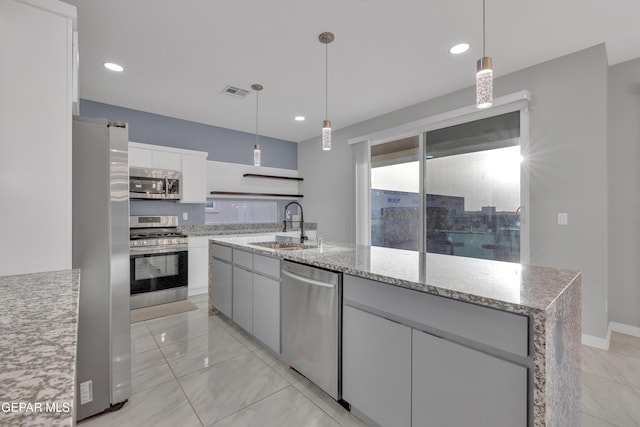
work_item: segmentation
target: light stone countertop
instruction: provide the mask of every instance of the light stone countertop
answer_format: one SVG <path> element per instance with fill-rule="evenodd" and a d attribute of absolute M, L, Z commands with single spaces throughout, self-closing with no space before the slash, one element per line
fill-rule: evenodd
<path fill-rule="evenodd" d="M 75 387 L 80 270 L 75 269 L 59 271 L 0 277 L 0 299 L 2 306 L 0 314 L 0 395 L 0 425 L 23 426 L 65 426 L 74 425 Z"/>
<path fill-rule="evenodd" d="M 371 246 L 354 245 L 342 243 L 324 242 L 321 248 L 293 250 L 271 249 L 250 245 L 255 242 L 273 240 L 273 234 L 211 238 L 212 242 L 283 259 L 302 263 L 412 289 L 513 312 L 525 314 L 547 310 L 558 296 L 580 275 L 575 271 L 461 257 Z"/>

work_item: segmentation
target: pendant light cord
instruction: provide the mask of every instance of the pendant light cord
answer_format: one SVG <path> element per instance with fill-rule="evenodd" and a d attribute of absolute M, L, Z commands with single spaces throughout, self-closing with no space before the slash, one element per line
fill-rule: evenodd
<path fill-rule="evenodd" d="M 483 57 L 487 56 L 486 55 L 485 52 L 486 36 L 486 32 L 485 27 L 486 23 L 485 12 L 486 6 L 485 4 L 486 0 L 483 0 Z"/>
<path fill-rule="evenodd" d="M 259 101 L 259 91 L 256 91 L 256 145 L 258 145 L 258 125 Z"/>
<path fill-rule="evenodd" d="M 326 43 L 325 46 L 325 119 L 328 120 L 328 68 L 328 43 Z"/>

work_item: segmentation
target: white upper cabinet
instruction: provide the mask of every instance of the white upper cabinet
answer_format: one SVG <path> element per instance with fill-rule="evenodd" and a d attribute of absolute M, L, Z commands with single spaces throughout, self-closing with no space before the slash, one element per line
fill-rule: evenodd
<path fill-rule="evenodd" d="M 170 147 L 139 143 L 130 141 L 129 144 L 129 167 L 137 167 L 163 169 L 167 169 L 182 172 L 182 197 L 180 201 L 183 203 L 206 203 L 207 165 L 207 152 L 188 150 Z"/>
<path fill-rule="evenodd" d="M 153 167 L 159 169 L 165 169 L 169 170 L 182 171 L 182 154 L 163 150 L 152 150 L 152 159 Z"/>
<path fill-rule="evenodd" d="M 207 165 L 206 155 L 191 155 L 183 154 L 181 157 L 182 162 L 183 184 L 182 203 L 205 203 L 206 199 Z"/>
<path fill-rule="evenodd" d="M 72 267 L 71 229 L 72 207 L 72 138 L 73 70 L 72 62 L 73 34 L 76 24 L 76 7 L 54 0 L 23 1 L 1 0 L 0 5 L 0 53 L 3 63 L 0 69 L 0 183 L 0 198 L 3 204 L 2 214 L 3 234 L 0 244 L 0 275 L 6 275 L 65 269 Z"/>
<path fill-rule="evenodd" d="M 129 163 L 130 167 L 153 168 L 152 161 L 152 150 L 144 148 L 138 148 L 129 146 Z"/>

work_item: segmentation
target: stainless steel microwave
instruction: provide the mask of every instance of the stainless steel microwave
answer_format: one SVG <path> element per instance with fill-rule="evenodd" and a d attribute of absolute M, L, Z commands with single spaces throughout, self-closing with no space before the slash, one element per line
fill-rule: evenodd
<path fill-rule="evenodd" d="M 133 167 L 129 169 L 129 195 L 130 199 L 149 199 L 180 200 L 182 192 L 182 176 L 181 172 L 170 170 Z"/>

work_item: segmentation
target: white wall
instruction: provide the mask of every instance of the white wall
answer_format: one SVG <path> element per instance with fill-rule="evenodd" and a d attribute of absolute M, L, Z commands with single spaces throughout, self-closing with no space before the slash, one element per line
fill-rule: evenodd
<path fill-rule="evenodd" d="M 526 89 L 532 92 L 530 124 L 531 206 L 529 212 L 531 228 L 531 263 L 583 271 L 583 333 L 605 338 L 608 323 L 607 302 L 607 202 L 607 60 L 604 44 L 592 48 L 550 61 L 497 79 L 494 88 L 496 97 Z M 300 173 L 305 179 L 302 185 L 305 209 L 310 221 L 318 222 L 318 227 L 327 239 L 355 242 L 355 178 L 352 148 L 347 146 L 347 139 L 371 133 L 440 113 L 474 104 L 474 87 L 462 90 L 333 132 L 333 150 L 321 152 L 319 137 L 305 142 L 298 147 L 298 162 Z M 557 226 L 557 212 L 568 212 L 569 226 Z"/>
<path fill-rule="evenodd" d="M 71 268 L 72 162 L 71 144 L 72 98 L 71 54 L 72 24 L 76 14 L 76 8 L 60 2 L 37 2 L 57 13 L 16 1 L 0 1 L 0 56 L 4 61 L 0 71 L 0 220 L 3 228 L 0 240 L 0 276 Z"/>
<path fill-rule="evenodd" d="M 640 58 L 613 66 L 609 69 L 609 125 L 608 129 L 609 199 L 609 304 L 610 320 L 639 328 L 640 324 L 640 171 L 640 159 Z"/>

